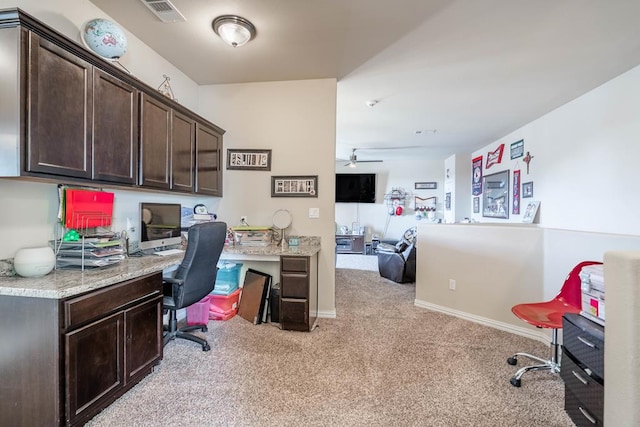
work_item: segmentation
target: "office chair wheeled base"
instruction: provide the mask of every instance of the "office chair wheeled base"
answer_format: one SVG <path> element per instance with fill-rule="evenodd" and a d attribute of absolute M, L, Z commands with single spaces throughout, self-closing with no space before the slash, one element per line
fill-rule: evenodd
<path fill-rule="evenodd" d="M 199 330 L 204 333 L 208 331 L 207 325 L 194 325 L 181 328 L 177 328 L 177 321 L 175 310 L 170 313 L 169 321 L 169 325 L 163 327 L 164 331 L 163 340 L 163 346 L 166 346 L 167 343 L 177 338 L 186 339 L 201 345 L 204 352 L 209 351 L 211 348 L 206 340 L 190 333 L 192 331 Z"/>
<path fill-rule="evenodd" d="M 531 371 L 548 370 L 553 373 L 559 373 L 560 371 L 559 357 L 558 330 L 554 328 L 552 331 L 552 340 L 550 344 L 551 357 L 549 359 L 545 359 L 526 353 L 520 352 L 515 354 L 507 359 L 507 364 L 514 366 L 517 364 L 519 356 L 525 357 L 535 361 L 540 362 L 540 364 L 527 366 L 520 368 L 510 380 L 511 384 L 516 387 L 521 387 L 521 377 L 527 372 Z"/>
<path fill-rule="evenodd" d="M 553 360 L 546 360 L 536 356 L 526 353 L 517 353 L 507 359 L 507 363 L 511 365 L 516 365 L 519 356 L 525 357 L 542 363 L 538 365 L 532 365 L 520 368 L 510 380 L 511 384 L 516 387 L 521 387 L 521 378 L 525 373 L 530 371 L 547 370 L 553 373 L 560 373 L 560 365 Z"/>

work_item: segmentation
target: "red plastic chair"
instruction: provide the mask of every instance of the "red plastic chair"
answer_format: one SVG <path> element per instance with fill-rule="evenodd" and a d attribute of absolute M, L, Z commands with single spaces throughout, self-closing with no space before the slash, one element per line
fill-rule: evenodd
<path fill-rule="evenodd" d="M 530 324 L 540 328 L 552 328 L 551 354 L 549 359 L 545 359 L 526 353 L 516 353 L 506 361 L 511 365 L 517 365 L 518 357 L 522 356 L 540 362 L 540 364 L 520 368 L 509 382 L 514 386 L 520 388 L 522 375 L 528 371 L 549 370 L 554 373 L 560 373 L 558 334 L 558 330 L 562 328 L 562 316 L 566 313 L 579 313 L 581 309 L 581 280 L 579 276 L 582 267 L 594 264 L 601 264 L 601 262 L 591 261 L 585 261 L 576 265 L 567 276 L 560 291 L 552 300 L 545 302 L 519 304 L 512 307 L 512 312 L 519 318 Z"/>

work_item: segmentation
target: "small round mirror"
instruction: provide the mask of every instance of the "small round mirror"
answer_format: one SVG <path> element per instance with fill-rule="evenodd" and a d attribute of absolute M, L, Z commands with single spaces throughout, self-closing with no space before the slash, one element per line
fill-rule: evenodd
<path fill-rule="evenodd" d="M 281 229 L 285 229 L 291 225 L 292 219 L 291 215 L 289 211 L 284 209 L 279 209 L 274 213 L 273 218 L 273 224 L 275 228 Z"/>
<path fill-rule="evenodd" d="M 292 217 L 289 211 L 285 209 L 279 209 L 274 213 L 273 218 L 273 226 L 279 229 L 281 236 L 281 240 L 280 244 L 283 248 L 286 247 L 285 232 L 284 234 L 285 229 L 289 227 L 292 221 Z"/>

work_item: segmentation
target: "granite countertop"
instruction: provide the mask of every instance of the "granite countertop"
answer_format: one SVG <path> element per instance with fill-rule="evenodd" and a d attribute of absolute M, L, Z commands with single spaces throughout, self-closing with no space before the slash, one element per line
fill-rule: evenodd
<path fill-rule="evenodd" d="M 111 285 L 112 284 L 132 279 L 152 273 L 161 271 L 166 268 L 177 264 L 181 261 L 183 254 L 163 256 L 154 256 L 130 257 L 117 264 L 106 267 L 81 270 L 68 268 L 55 270 L 44 277 L 33 278 L 16 276 L 8 277 L 0 277 L 0 295 L 6 295 L 45 298 L 52 299 L 61 299 Z"/>
<path fill-rule="evenodd" d="M 108 267 L 87 269 L 83 272 L 79 269 L 57 269 L 43 277 L 31 278 L 16 276 L 0 277 L 0 295 L 31 297 L 54 299 L 62 299 L 163 270 L 169 267 L 179 264 L 183 257 L 183 253 L 169 256 L 161 256 L 151 255 L 139 257 L 130 257 L 117 264 Z M 303 245 L 290 247 L 284 249 L 276 245 L 270 245 L 265 247 L 225 246 L 222 254 L 228 254 L 276 256 L 288 255 L 301 256 L 312 256 L 320 251 L 320 243 L 313 240 Z"/>

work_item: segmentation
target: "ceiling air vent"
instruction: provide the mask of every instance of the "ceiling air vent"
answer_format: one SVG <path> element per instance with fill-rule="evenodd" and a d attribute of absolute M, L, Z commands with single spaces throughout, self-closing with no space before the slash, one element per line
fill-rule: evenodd
<path fill-rule="evenodd" d="M 143 4 L 153 12 L 162 22 L 169 23 L 182 21 L 186 21 L 186 19 L 176 8 L 169 0 L 141 0 Z"/>

